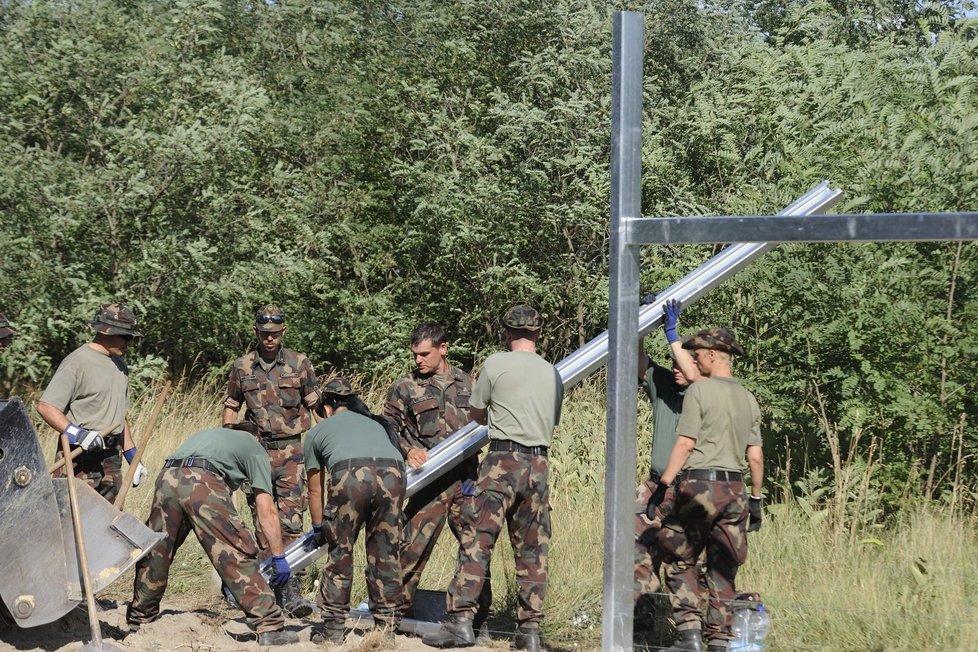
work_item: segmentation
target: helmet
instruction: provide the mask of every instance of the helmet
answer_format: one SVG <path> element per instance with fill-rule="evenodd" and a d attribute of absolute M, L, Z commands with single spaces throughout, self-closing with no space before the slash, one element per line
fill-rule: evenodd
<path fill-rule="evenodd" d="M 116 335 L 136 337 L 141 337 L 142 333 L 136 329 L 137 320 L 133 311 L 124 305 L 118 304 L 102 304 L 98 310 L 94 318 L 89 324 L 96 332 L 107 335 Z"/>
<path fill-rule="evenodd" d="M 509 328 L 526 330 L 531 331 L 538 331 L 543 325 L 543 319 L 537 310 L 528 305 L 522 304 L 510 308 L 505 314 L 502 319 L 503 324 Z"/>

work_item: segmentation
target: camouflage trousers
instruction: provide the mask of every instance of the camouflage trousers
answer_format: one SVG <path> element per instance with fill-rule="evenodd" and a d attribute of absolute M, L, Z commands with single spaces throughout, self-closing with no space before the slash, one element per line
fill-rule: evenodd
<path fill-rule="evenodd" d="M 117 446 L 97 451 L 85 451 L 72 461 L 75 469 L 75 477 L 83 481 L 110 502 L 114 502 L 120 490 L 123 480 L 121 451 Z M 55 472 L 54 477 L 65 477 L 65 466 Z M 59 445 L 59 451 L 56 456 L 56 461 L 62 458 Z"/>
<path fill-rule="evenodd" d="M 730 639 L 731 602 L 735 597 L 735 578 L 739 568 L 747 559 L 746 525 L 748 516 L 746 491 L 743 482 L 682 479 L 678 487 L 672 510 L 663 520 L 659 540 L 666 558 L 676 562 L 678 573 L 667 579 L 677 630 L 702 629 L 708 641 L 723 645 Z M 707 597 L 700 586 L 697 560 L 706 551 L 705 574 Z M 704 622 L 702 607 L 705 598 L 709 598 Z"/>
<path fill-rule="evenodd" d="M 164 469 L 157 478 L 153 502 L 147 525 L 154 531 L 165 533 L 166 537 L 136 565 L 133 599 L 127 611 L 127 621 L 132 624 L 149 623 L 159 617 L 161 601 L 167 587 L 169 570 L 177 551 L 192 529 L 220 577 L 248 618 L 250 625 L 259 633 L 281 630 L 284 626 L 284 617 L 267 582 L 259 572 L 257 543 L 235 510 L 229 489 L 220 476 L 200 468 L 185 467 Z"/>
<path fill-rule="evenodd" d="M 635 546 L 635 593 L 634 618 L 635 628 L 652 629 L 655 617 L 656 594 L 660 594 L 664 591 L 659 577 L 660 567 L 668 585 L 681 570 L 679 563 L 673 559 L 664 563 L 663 554 L 658 539 L 664 516 L 670 512 L 675 496 L 675 490 L 672 486 L 667 490 L 663 501 L 656 510 L 656 518 L 651 520 L 646 516 L 646 509 L 649 501 L 657 486 L 658 476 L 654 476 L 638 486 L 636 493 Z M 705 548 L 697 562 L 698 574 L 698 585 L 705 595 L 706 590 L 705 575 Z"/>
<path fill-rule="evenodd" d="M 283 545 L 287 546 L 303 535 L 303 516 L 307 506 L 308 496 L 305 484 L 305 472 L 303 452 L 301 443 L 298 439 L 295 444 L 291 444 L 279 450 L 267 449 L 271 466 L 272 493 L 279 515 Z M 249 493 L 247 498 L 258 543 L 263 559 L 272 555 L 266 538 L 260 526 L 253 494 Z"/>
<path fill-rule="evenodd" d="M 474 480 L 477 476 L 477 461 L 473 459 L 464 463 L 455 471 L 449 472 L 411 497 L 404 510 L 404 522 L 400 558 L 404 588 L 400 610 L 402 614 L 408 611 L 413 603 L 421 576 L 436 543 L 447 521 L 452 532 L 458 541 L 462 541 L 460 513 L 465 497 L 461 494 L 464 480 Z M 492 602 L 491 582 L 487 579 L 478 597 L 478 608 L 474 621 L 477 628 L 487 619 Z"/>
<path fill-rule="evenodd" d="M 365 529 L 366 583 L 370 610 L 378 626 L 393 629 L 396 625 L 397 613 L 402 591 L 399 556 L 401 511 L 405 489 L 404 471 L 400 463 L 392 461 L 388 466 L 376 463 L 372 458 L 356 458 L 332 467 L 324 507 L 323 525 L 332 544 L 320 577 L 320 595 L 324 623 L 337 628 L 343 628 L 349 610 L 353 571 L 353 548 L 361 529 Z"/>
<path fill-rule="evenodd" d="M 472 619 L 477 610 L 479 597 L 488 578 L 492 552 L 505 521 L 507 526 L 515 559 L 518 599 L 517 619 L 519 623 L 540 623 L 543 619 L 543 604 L 546 590 L 551 526 L 548 481 L 548 462 L 546 456 L 519 452 L 489 451 L 481 464 L 475 495 L 466 499 L 461 510 L 462 533 L 456 574 L 448 589 L 447 612 Z"/>

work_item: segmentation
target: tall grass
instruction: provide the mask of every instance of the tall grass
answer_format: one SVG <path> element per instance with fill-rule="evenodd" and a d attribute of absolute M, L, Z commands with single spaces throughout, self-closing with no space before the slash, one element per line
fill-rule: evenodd
<path fill-rule="evenodd" d="M 763 529 L 750 537 L 750 557 L 737 578 L 738 589 L 759 591 L 773 616 L 770 650 L 925 650 L 974 650 L 978 637 L 978 618 L 973 607 L 978 599 L 978 538 L 975 513 L 922 500 L 909 505 L 884 527 L 858 522 L 858 513 L 842 519 L 834 506 L 829 515 L 787 495 L 777 504 L 768 505 Z M 564 648 L 598 646 L 600 636 L 603 556 L 603 494 L 605 447 L 605 386 L 600 379 L 586 382 L 568 396 L 551 454 L 553 532 L 544 634 L 550 642 Z M 193 431 L 220 425 L 220 388 L 178 386 L 167 401 L 143 459 L 152 472 L 147 485 L 131 491 L 125 508 L 143 518 L 147 516 L 152 498 L 152 480 L 165 458 Z M 174 562 L 168 596 L 178 596 L 183 605 L 218 601 L 210 564 L 192 536 Z M 502 534 L 492 561 L 494 613 L 490 626 L 497 632 L 512 632 L 516 598 L 515 574 L 507 535 Z M 446 529 L 426 569 L 421 587 L 444 591 L 454 574 L 457 545 Z M 132 408 L 131 422 L 139 441 L 156 398 L 158 387 L 142 396 Z M 647 473 L 649 415 L 646 402 L 640 400 L 638 474 Z M 387 385 L 386 379 L 359 379 L 366 402 L 379 408 Z M 851 500 L 863 513 L 878 508 L 876 495 L 858 492 L 869 483 L 860 481 L 847 489 L 856 492 Z M 131 594 L 131 575 L 108 588 L 105 596 L 127 601 Z M 53 458 L 55 435 L 45 426 L 38 431 L 47 459 Z M 354 600 L 364 599 L 362 551 L 358 556 Z M 835 506 L 835 488 L 828 479 L 820 489 L 827 505 Z M 857 472 L 872 475 L 872 466 L 863 466 Z M 316 574 L 309 573 L 308 591 Z"/>

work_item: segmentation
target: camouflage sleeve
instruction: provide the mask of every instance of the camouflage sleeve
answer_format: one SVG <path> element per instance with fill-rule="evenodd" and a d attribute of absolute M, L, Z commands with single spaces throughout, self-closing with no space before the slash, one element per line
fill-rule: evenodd
<path fill-rule="evenodd" d="M 398 444 L 402 454 L 406 458 L 408 452 L 413 448 L 425 448 L 417 438 L 416 428 L 410 418 L 409 402 L 403 397 L 400 391 L 401 383 L 397 383 L 391 390 L 384 404 L 383 415 L 393 426 L 398 436 Z"/>
<path fill-rule="evenodd" d="M 320 398 L 320 391 L 313 366 L 311 362 L 308 358 L 303 356 L 300 365 L 300 376 L 302 384 L 302 399 L 303 403 L 309 410 L 313 410 L 318 406 Z"/>
<path fill-rule="evenodd" d="M 240 369 L 236 362 L 229 375 L 227 394 L 223 404 L 225 407 L 235 411 L 239 411 L 242 405 L 244 398 L 240 383 Z"/>

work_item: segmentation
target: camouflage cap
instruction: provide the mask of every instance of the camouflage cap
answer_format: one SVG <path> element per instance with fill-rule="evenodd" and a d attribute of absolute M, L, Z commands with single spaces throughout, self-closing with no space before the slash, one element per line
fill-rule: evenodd
<path fill-rule="evenodd" d="M 509 309 L 505 314 L 502 319 L 503 324 L 509 328 L 526 330 L 531 331 L 538 331 L 543 325 L 543 319 L 538 311 L 529 305 L 521 304 Z"/>
<path fill-rule="evenodd" d="M 332 394 L 341 396 L 356 395 L 349 380 L 342 376 L 338 376 L 327 382 L 323 389 L 323 394 Z"/>
<path fill-rule="evenodd" d="M 95 317 L 89 324 L 96 332 L 107 335 L 116 335 L 136 337 L 141 337 L 142 333 L 136 328 L 137 320 L 133 311 L 124 305 L 118 304 L 102 304 L 98 310 Z"/>
<path fill-rule="evenodd" d="M 4 314 L 0 313 L 0 339 L 4 339 L 11 336 L 16 335 L 16 331 L 11 327 L 9 322 Z"/>
<path fill-rule="evenodd" d="M 278 306 L 274 304 L 267 304 L 260 307 L 256 312 L 256 328 L 263 331 L 276 332 L 281 331 L 285 329 L 285 320 L 284 311 Z"/>
<path fill-rule="evenodd" d="M 739 355 L 744 355 L 744 350 L 740 344 L 736 342 L 736 338 L 733 332 L 724 328 L 712 328 L 702 330 L 692 335 L 686 337 L 683 341 L 682 348 L 687 349 L 705 349 L 716 350 Z"/>

